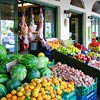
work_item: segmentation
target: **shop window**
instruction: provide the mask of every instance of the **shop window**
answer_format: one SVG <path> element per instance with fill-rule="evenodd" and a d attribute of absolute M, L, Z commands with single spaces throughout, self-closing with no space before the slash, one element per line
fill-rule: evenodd
<path fill-rule="evenodd" d="M 84 8 L 84 5 L 83 0 L 71 0 L 70 4 L 81 8 Z"/>
<path fill-rule="evenodd" d="M 93 6 L 92 11 L 96 13 L 99 13 L 100 15 L 100 1 L 96 1 Z"/>
<path fill-rule="evenodd" d="M 9 53 L 13 53 L 15 48 L 14 32 L 14 6 L 11 4 L 0 4 L 0 9 L 3 9 L 1 10 L 0 11 L 0 44 L 4 45 L 8 52 Z"/>
<path fill-rule="evenodd" d="M 45 34 L 44 32 L 45 36 L 46 39 L 56 37 L 56 27 L 55 14 L 56 16 L 55 9 L 53 8 L 47 8 L 46 6 L 45 11 Z"/>
<path fill-rule="evenodd" d="M 100 34 L 99 30 L 100 26 L 100 19 L 98 18 L 96 18 L 94 17 L 91 24 L 92 24 L 92 32 L 95 32 L 96 34 L 97 40 L 99 36 L 100 39 Z"/>

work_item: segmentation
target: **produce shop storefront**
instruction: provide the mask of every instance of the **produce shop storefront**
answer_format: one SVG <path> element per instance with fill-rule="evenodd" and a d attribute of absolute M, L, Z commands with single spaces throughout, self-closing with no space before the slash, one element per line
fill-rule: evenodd
<path fill-rule="evenodd" d="M 57 30 L 56 28 L 57 24 L 56 22 L 57 18 L 55 17 L 56 13 L 56 7 L 51 6 L 40 2 L 29 0 L 20 0 L 16 1 L 12 0 L 5 1 L 7 0 L 1 0 L 0 3 L 0 27 L 0 44 L 4 45 L 8 52 L 8 54 L 17 53 L 17 52 L 20 53 L 22 48 L 20 47 L 22 47 L 28 51 L 29 53 L 32 50 L 36 51 L 42 48 L 37 48 L 37 41 L 38 43 L 37 37 L 37 33 L 39 25 L 40 8 L 42 8 L 43 20 L 43 38 L 46 39 L 50 38 L 57 37 Z M 33 20 L 34 28 L 34 33 L 33 31 L 30 37 L 32 38 L 29 41 L 28 49 L 25 43 L 25 47 L 22 43 L 20 46 L 20 38 L 19 33 L 20 29 L 20 25 L 19 25 L 22 21 L 23 9 L 24 11 L 24 16 L 26 25 L 27 23 L 28 28 L 31 27 L 31 23 Z"/>

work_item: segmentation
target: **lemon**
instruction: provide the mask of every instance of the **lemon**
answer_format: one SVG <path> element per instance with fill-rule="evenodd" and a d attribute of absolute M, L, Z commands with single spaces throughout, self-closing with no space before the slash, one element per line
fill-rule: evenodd
<path fill-rule="evenodd" d="M 38 57 L 44 56 L 46 55 L 42 52 L 40 52 L 39 54 L 38 52 Z"/>

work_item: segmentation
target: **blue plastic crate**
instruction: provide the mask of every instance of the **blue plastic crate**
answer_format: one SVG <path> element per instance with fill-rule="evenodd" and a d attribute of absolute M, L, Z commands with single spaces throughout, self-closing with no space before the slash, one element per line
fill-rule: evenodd
<path fill-rule="evenodd" d="M 89 94 L 85 96 L 77 96 L 77 100 L 98 100 L 96 99 L 97 97 L 97 89 L 96 89 Z"/>

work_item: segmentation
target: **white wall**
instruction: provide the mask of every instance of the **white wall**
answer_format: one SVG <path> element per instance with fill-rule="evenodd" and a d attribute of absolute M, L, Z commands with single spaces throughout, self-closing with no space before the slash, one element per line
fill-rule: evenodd
<path fill-rule="evenodd" d="M 87 47 L 89 42 L 90 42 L 90 39 L 88 39 L 88 27 L 92 26 L 91 25 L 90 21 L 88 20 L 88 16 L 91 16 L 92 15 L 100 17 L 100 15 L 91 11 L 94 4 L 97 0 L 87 0 L 83 0 L 83 4 L 85 8 L 86 9 L 84 9 L 70 5 L 70 1 L 72 0 L 60 0 L 60 2 L 53 0 L 37 0 L 37 1 L 45 3 L 59 7 L 58 8 L 58 37 L 62 39 L 67 39 L 68 38 L 69 30 L 69 21 L 68 17 L 66 21 L 66 17 L 64 13 L 65 8 L 67 11 L 68 9 L 73 10 L 84 13 L 83 15 L 84 23 L 83 27 L 84 31 L 83 36 L 84 42 L 83 42 L 86 47 Z M 67 23 L 65 26 L 64 21 L 68 22 Z M 99 2 L 100 0 L 98 0 Z"/>

